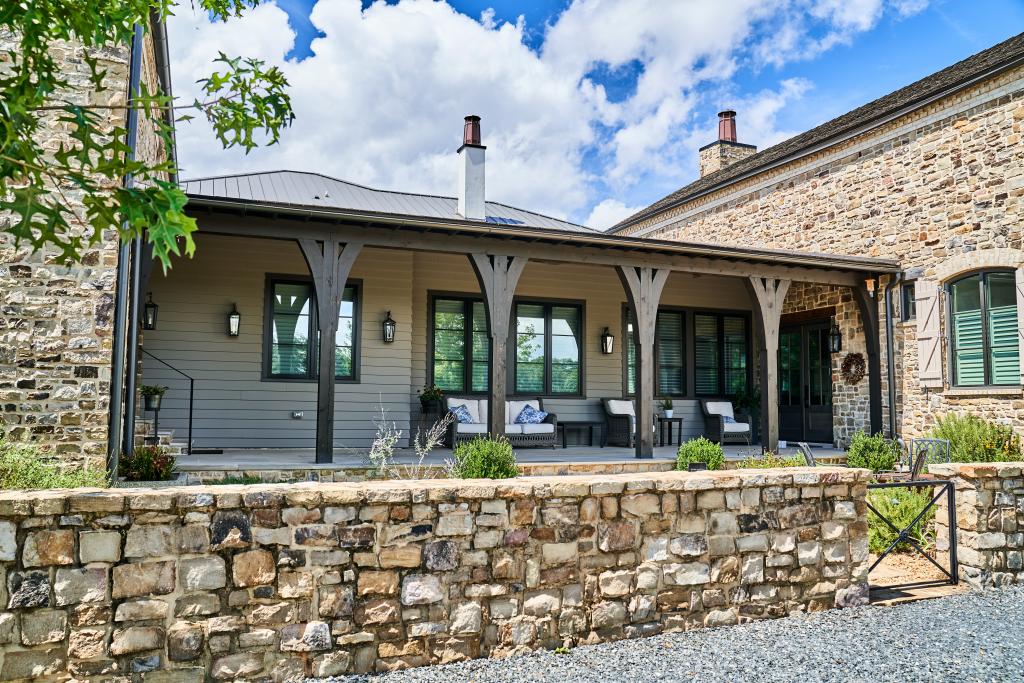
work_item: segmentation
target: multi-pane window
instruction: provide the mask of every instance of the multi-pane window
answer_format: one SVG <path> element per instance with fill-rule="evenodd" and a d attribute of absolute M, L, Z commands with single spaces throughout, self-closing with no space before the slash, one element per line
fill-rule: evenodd
<path fill-rule="evenodd" d="M 514 392 L 522 394 L 579 394 L 581 390 L 581 335 L 582 311 L 579 305 L 522 302 L 515 305 Z"/>
<path fill-rule="evenodd" d="M 482 393 L 488 391 L 489 375 L 489 340 L 484 302 L 460 298 L 435 298 L 434 303 L 433 330 L 433 384 L 448 392 Z"/>
<path fill-rule="evenodd" d="M 656 325 L 655 360 L 655 374 L 656 380 L 655 395 L 669 397 L 684 396 L 686 392 L 685 369 L 686 349 L 684 312 L 673 310 L 659 310 Z M 636 350 L 634 337 L 632 316 L 627 313 L 626 353 L 627 371 L 627 390 L 630 395 L 635 394 L 636 380 Z"/>
<path fill-rule="evenodd" d="M 694 313 L 695 391 L 697 395 L 710 396 L 731 396 L 746 390 L 747 385 L 749 353 L 748 332 L 748 322 L 746 317 L 726 314 Z"/>
<path fill-rule="evenodd" d="M 901 312 L 903 321 L 908 321 L 914 319 L 916 315 L 915 284 L 912 282 L 906 282 L 901 285 Z"/>
<path fill-rule="evenodd" d="M 1007 385 L 1020 384 L 1018 328 L 1015 281 L 1014 273 L 1003 271 L 976 273 L 953 282 L 949 287 L 951 323 L 951 350 L 954 384 L 958 386 Z"/>
<path fill-rule="evenodd" d="M 291 280 L 272 280 L 269 285 L 267 349 L 265 353 L 264 372 L 266 377 L 276 379 L 316 379 L 318 371 L 318 339 L 315 296 L 312 284 L 307 281 Z M 354 286 L 345 287 L 339 312 L 338 327 L 335 339 L 335 375 L 337 379 L 350 380 L 356 377 L 356 320 L 357 292 Z"/>

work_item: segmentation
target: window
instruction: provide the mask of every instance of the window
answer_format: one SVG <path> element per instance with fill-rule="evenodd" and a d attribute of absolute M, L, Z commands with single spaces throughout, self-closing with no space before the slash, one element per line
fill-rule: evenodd
<path fill-rule="evenodd" d="M 697 396 L 731 396 L 746 390 L 749 364 L 748 324 L 747 317 L 722 314 L 696 313 L 694 317 L 695 389 Z"/>
<path fill-rule="evenodd" d="M 951 352 L 954 386 L 1004 385 L 1020 384 L 1018 330 L 1015 279 L 1014 272 L 997 271 L 977 273 L 951 283 L 949 287 L 951 327 Z"/>
<path fill-rule="evenodd" d="M 685 367 L 686 351 L 684 331 L 685 327 L 684 312 L 676 310 L 659 310 L 656 325 L 655 360 L 655 374 L 656 380 L 655 395 L 673 397 L 686 395 Z M 627 391 L 629 395 L 635 394 L 636 380 L 636 352 L 631 314 L 627 311 L 626 334 Z"/>
<path fill-rule="evenodd" d="M 553 395 L 557 394 L 578 395 L 582 392 L 580 338 L 582 319 L 582 309 L 579 305 L 522 302 L 515 304 L 514 392 L 521 394 L 536 394 Z"/>
<path fill-rule="evenodd" d="M 265 345 L 264 374 L 269 379 L 292 379 L 315 380 L 317 376 L 318 342 L 315 298 L 310 281 L 273 279 L 268 283 L 267 328 Z M 335 342 L 336 379 L 354 380 L 356 376 L 357 286 L 348 286 L 344 290 Z"/>
<path fill-rule="evenodd" d="M 433 330 L 433 384 L 448 392 L 479 393 L 487 392 L 489 383 L 489 355 L 490 345 L 485 308 L 482 301 L 460 298 L 446 298 L 434 299 Z"/>
<path fill-rule="evenodd" d="M 914 319 L 916 315 L 915 287 L 914 282 L 904 282 L 901 287 L 901 312 L 903 321 L 908 321 Z"/>

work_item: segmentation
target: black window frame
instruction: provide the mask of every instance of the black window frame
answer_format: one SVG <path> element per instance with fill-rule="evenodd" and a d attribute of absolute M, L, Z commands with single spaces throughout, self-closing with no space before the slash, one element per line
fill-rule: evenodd
<path fill-rule="evenodd" d="M 1015 277 L 1015 269 L 999 267 L 976 270 L 961 274 L 945 283 L 943 287 L 945 302 L 944 310 L 946 322 L 944 326 L 949 375 L 949 386 L 955 389 L 982 390 L 989 388 L 1003 388 L 1021 386 L 1021 381 L 998 384 L 992 383 L 991 350 L 989 334 L 988 289 L 988 276 L 992 274 L 1008 274 Z M 979 289 L 981 320 L 983 368 L 983 384 L 960 384 L 956 382 L 956 345 L 953 312 L 953 294 L 952 289 L 955 284 L 975 277 L 979 278 Z M 1024 362 L 1021 356 L 1021 344 L 1018 336 L 1018 364 Z"/>
<path fill-rule="evenodd" d="M 916 319 L 915 281 L 904 281 L 901 285 L 901 298 L 900 317 L 903 322 L 907 322 Z"/>
<path fill-rule="evenodd" d="M 261 381 L 280 382 L 314 383 L 318 381 L 318 308 L 315 287 L 312 278 L 308 276 L 267 273 L 265 279 L 263 332 L 262 343 Z M 284 375 L 272 373 L 273 321 L 273 287 L 278 284 L 304 285 L 310 287 L 310 328 L 308 337 L 309 369 L 305 375 Z M 361 316 L 363 292 L 362 280 L 349 278 L 344 286 L 354 290 L 353 303 L 352 376 L 335 376 L 335 384 L 356 384 L 360 382 L 362 321 Z"/>
<path fill-rule="evenodd" d="M 689 367 L 691 362 L 690 352 L 691 348 L 690 338 L 688 333 L 691 326 L 688 315 L 689 309 L 677 306 L 658 306 L 656 321 L 663 313 L 676 313 L 680 315 L 682 320 L 682 333 L 680 338 L 682 363 L 681 370 L 681 384 L 684 393 L 665 393 L 660 391 L 660 374 L 661 367 L 659 350 L 660 342 L 656 322 L 654 355 L 655 363 L 654 375 L 655 379 L 655 398 L 685 399 L 690 395 L 689 383 L 690 375 Z M 631 338 L 629 327 L 631 320 L 631 311 L 627 303 L 622 306 L 623 314 L 623 322 L 622 329 L 623 337 L 622 350 L 623 374 L 623 395 L 629 397 L 635 397 L 635 391 L 630 391 L 629 382 L 629 345 Z"/>
<path fill-rule="evenodd" d="M 513 397 L 576 398 L 585 397 L 586 357 L 586 301 L 529 297 L 516 297 L 513 301 L 508 349 L 510 361 L 507 366 L 512 370 L 509 380 L 510 388 L 508 395 Z M 517 313 L 519 305 L 536 305 L 544 307 L 545 328 L 544 337 L 544 374 L 543 391 L 539 394 L 535 392 L 519 392 L 517 388 L 518 358 L 516 352 L 518 337 L 518 317 Z M 579 311 L 579 335 L 576 339 L 579 352 L 579 386 L 576 392 L 551 392 L 552 371 L 552 339 L 551 310 L 556 307 L 575 308 Z"/>
<path fill-rule="evenodd" d="M 485 304 L 482 297 L 459 293 L 429 292 L 429 304 L 427 363 L 428 386 L 436 386 L 436 381 L 434 363 L 434 354 L 436 342 L 436 329 L 435 325 L 436 305 L 438 300 L 462 301 L 467 323 L 464 332 L 464 348 L 466 352 L 463 390 L 443 389 L 449 394 L 485 396 L 489 395 L 490 378 L 488 376 L 488 389 L 477 391 L 472 390 L 472 370 L 474 361 L 472 357 L 472 344 L 473 322 L 472 317 L 473 305 L 478 303 Z M 485 327 L 488 331 L 489 359 L 488 364 L 494 361 L 491 357 L 489 327 L 485 305 L 484 314 Z"/>
<path fill-rule="evenodd" d="M 752 384 L 754 360 L 752 338 L 752 317 L 750 311 L 731 311 L 700 309 L 693 309 L 692 314 L 694 319 L 691 328 L 691 344 L 693 356 L 693 397 L 698 398 L 729 398 L 729 394 L 723 393 L 726 385 L 726 366 L 724 362 L 725 330 L 724 320 L 726 317 L 743 319 L 745 331 L 744 337 L 746 352 L 746 388 L 749 393 Z M 717 381 L 719 391 L 714 393 L 702 393 L 697 390 L 697 380 L 696 357 L 697 348 L 696 339 L 696 319 L 698 315 L 717 318 L 717 344 L 720 360 Z"/>

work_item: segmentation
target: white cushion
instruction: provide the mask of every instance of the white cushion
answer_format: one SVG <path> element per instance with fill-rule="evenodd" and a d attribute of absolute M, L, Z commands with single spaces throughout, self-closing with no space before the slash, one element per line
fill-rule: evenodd
<path fill-rule="evenodd" d="M 486 433 L 486 425 L 481 423 L 456 423 L 456 431 L 459 433 L 466 433 L 481 434 Z"/>
<path fill-rule="evenodd" d="M 619 415 L 628 415 L 635 418 L 635 413 L 633 403 L 631 400 L 610 400 L 607 402 L 608 408 L 612 414 Z"/>
<path fill-rule="evenodd" d="M 724 432 L 736 432 L 743 433 L 749 431 L 749 424 L 745 423 L 737 422 L 731 422 L 733 423 L 726 422 L 724 425 Z"/>
<path fill-rule="evenodd" d="M 715 402 L 706 402 L 706 408 L 707 412 L 714 415 L 719 415 L 729 417 L 734 417 L 733 407 L 730 401 L 719 401 Z"/>
<path fill-rule="evenodd" d="M 487 399 L 480 399 L 478 402 L 478 408 L 479 422 L 486 423 L 488 419 L 488 403 L 489 403 Z"/>
<path fill-rule="evenodd" d="M 522 410 L 528 405 L 539 411 L 540 409 L 540 401 L 535 399 L 536 400 L 519 401 L 515 400 L 506 402 L 506 417 L 509 422 L 515 422 Z"/>
<path fill-rule="evenodd" d="M 472 419 L 470 423 L 475 424 L 481 423 L 485 421 L 485 419 L 481 419 L 478 408 L 478 401 L 475 399 L 463 399 L 455 397 L 451 397 L 447 399 L 448 408 L 452 409 L 460 405 L 465 405 Z"/>
<path fill-rule="evenodd" d="M 518 424 L 505 424 L 505 434 L 522 434 L 524 425 Z"/>
<path fill-rule="evenodd" d="M 522 433 L 527 434 L 538 434 L 551 433 L 555 430 L 555 425 L 550 423 L 542 423 L 538 424 L 528 424 L 516 425 L 522 427 Z"/>

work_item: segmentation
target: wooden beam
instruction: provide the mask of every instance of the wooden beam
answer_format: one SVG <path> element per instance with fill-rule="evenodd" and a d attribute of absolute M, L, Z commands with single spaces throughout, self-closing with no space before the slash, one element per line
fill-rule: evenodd
<path fill-rule="evenodd" d="M 761 422 L 762 445 L 764 449 L 773 452 L 778 451 L 779 431 L 778 356 L 780 323 L 784 301 L 790 285 L 791 281 L 771 278 L 751 277 L 747 281 L 748 290 L 754 303 L 754 317 L 759 329 L 760 352 Z"/>
<path fill-rule="evenodd" d="M 298 242 L 309 268 L 314 284 L 317 306 L 317 320 L 319 336 L 316 441 L 316 464 L 333 462 L 335 383 L 336 362 L 335 357 L 339 313 L 345 286 L 354 263 L 363 245 L 357 242 L 350 242 L 343 245 L 332 239 L 321 241 L 302 237 Z"/>
<path fill-rule="evenodd" d="M 866 343 L 869 389 L 869 411 L 870 433 L 874 434 L 882 432 L 881 378 L 880 357 L 880 336 L 878 300 L 870 294 L 863 281 L 857 286 L 852 288 L 859 310 Z M 890 406 L 890 410 L 894 410 L 894 406 Z"/>
<path fill-rule="evenodd" d="M 634 340 L 637 356 L 635 423 L 635 458 L 652 458 L 654 443 L 654 349 L 657 312 L 662 292 L 671 270 L 646 267 L 633 267 L 619 266 L 617 272 L 627 297 L 634 321 Z"/>
<path fill-rule="evenodd" d="M 488 315 L 488 327 L 490 338 L 488 429 L 492 438 L 504 436 L 506 420 L 505 407 L 508 372 L 507 362 L 508 354 L 508 342 L 515 289 L 528 260 L 526 256 L 513 256 L 478 252 L 467 255 L 478 279 Z"/>

